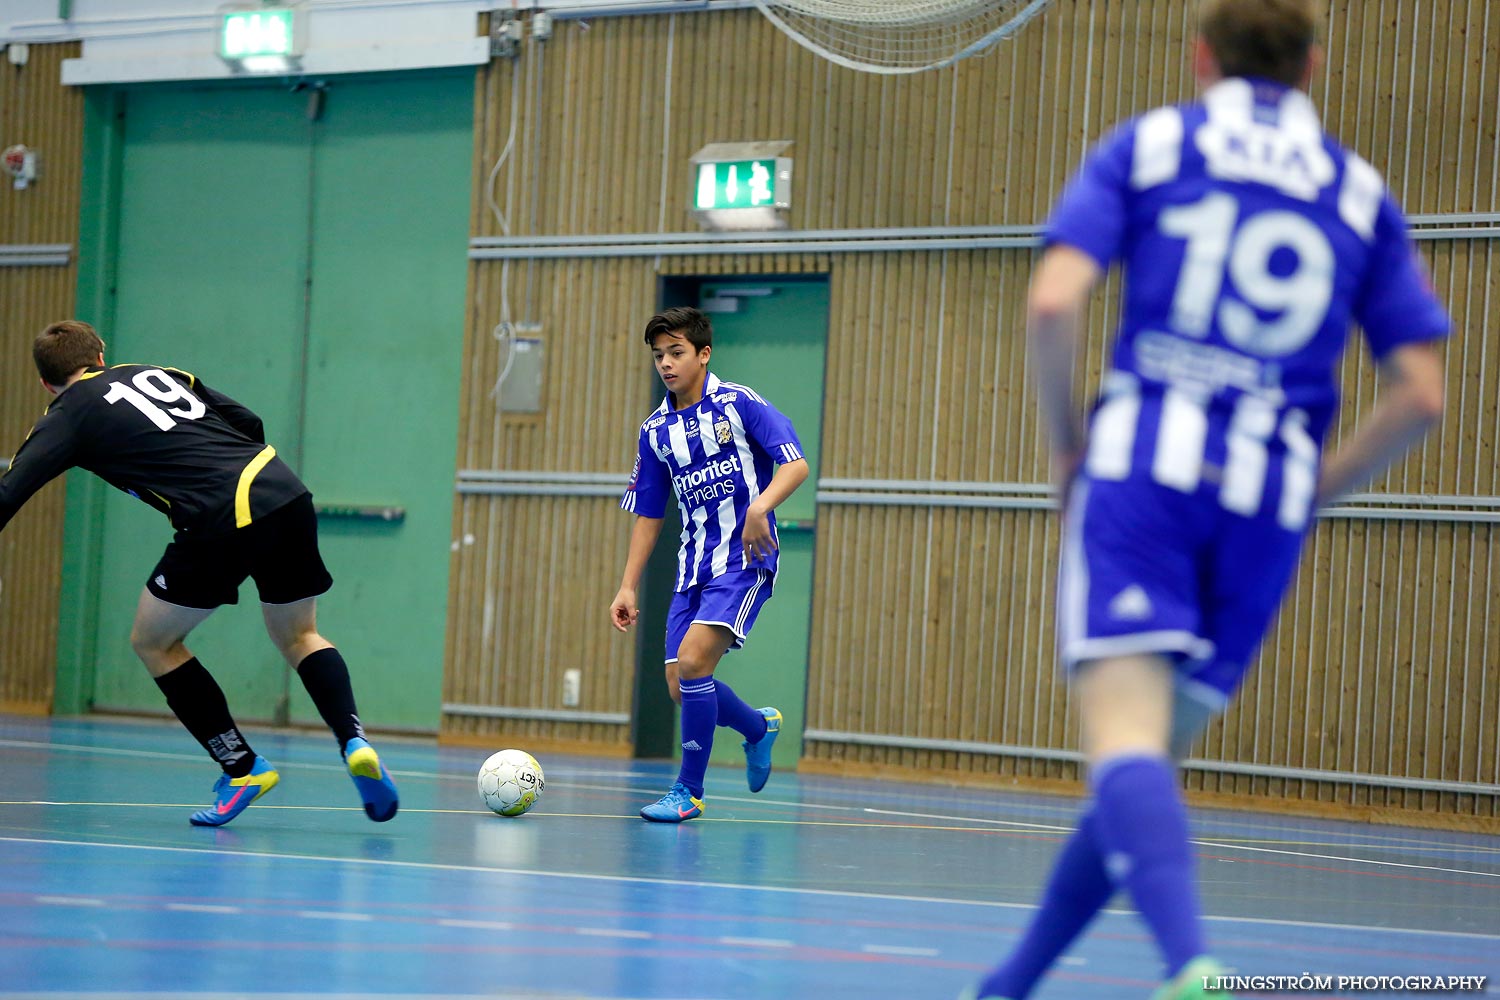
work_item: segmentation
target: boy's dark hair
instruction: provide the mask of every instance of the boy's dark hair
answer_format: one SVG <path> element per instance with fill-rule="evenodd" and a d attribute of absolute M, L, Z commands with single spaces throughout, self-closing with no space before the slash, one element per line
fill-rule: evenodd
<path fill-rule="evenodd" d="M 1307 0 L 1205 0 L 1201 10 L 1199 30 L 1225 77 L 1257 77 L 1296 87 L 1302 83 L 1316 38 L 1314 17 Z"/>
<path fill-rule="evenodd" d="M 652 316 L 645 327 L 644 342 L 649 346 L 653 345 L 655 338 L 663 334 L 681 334 L 698 352 L 712 344 L 712 328 L 708 317 L 698 309 L 690 307 L 674 307 Z"/>
<path fill-rule="evenodd" d="M 48 385 L 63 386 L 72 374 L 81 368 L 97 365 L 99 357 L 105 350 L 105 344 L 90 324 L 76 320 L 66 320 L 51 324 L 34 340 L 33 357 L 39 375 Z"/>

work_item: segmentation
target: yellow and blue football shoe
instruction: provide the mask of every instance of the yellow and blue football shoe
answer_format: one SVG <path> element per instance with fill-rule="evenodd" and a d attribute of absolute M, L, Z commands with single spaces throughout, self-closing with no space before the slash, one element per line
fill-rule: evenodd
<path fill-rule="evenodd" d="M 276 786 L 279 781 L 279 774 L 264 758 L 256 755 L 250 774 L 237 778 L 232 778 L 227 774 L 221 775 L 214 786 L 214 800 L 209 808 L 193 813 L 190 817 L 190 824 L 197 826 L 221 826 L 228 823 L 242 812 L 253 802 Z"/>
<path fill-rule="evenodd" d="M 749 790 L 753 793 L 759 793 L 766 784 L 772 770 L 771 751 L 781 726 L 782 716 L 779 710 L 772 707 L 760 708 L 759 712 L 767 721 L 767 732 L 757 743 L 743 742 L 742 746 L 746 759 L 746 773 Z"/>
<path fill-rule="evenodd" d="M 369 743 L 365 739 L 357 737 L 348 742 L 343 750 L 347 768 L 361 797 L 368 817 L 375 822 L 385 822 L 393 818 L 398 811 L 399 801 L 397 790 L 390 775 Z"/>

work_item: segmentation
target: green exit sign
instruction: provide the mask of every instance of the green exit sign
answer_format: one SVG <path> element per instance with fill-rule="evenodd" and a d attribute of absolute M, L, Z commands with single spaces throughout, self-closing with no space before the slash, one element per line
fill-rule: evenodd
<path fill-rule="evenodd" d="M 790 161 L 784 158 L 769 157 L 757 159 L 698 163 L 694 207 L 700 211 L 731 209 L 786 208 L 789 202 Z"/>
<path fill-rule="evenodd" d="M 223 11 L 220 35 L 220 56 L 227 60 L 242 60 L 269 57 L 292 57 L 300 54 L 297 19 L 293 8 L 279 7 L 261 7 Z"/>

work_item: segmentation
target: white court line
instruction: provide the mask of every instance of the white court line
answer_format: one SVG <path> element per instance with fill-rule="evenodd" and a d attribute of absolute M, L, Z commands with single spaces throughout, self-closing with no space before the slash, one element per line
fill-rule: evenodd
<path fill-rule="evenodd" d="M 1500 879 L 1500 872 L 1487 872 L 1447 868 L 1436 866 L 1384 861 L 1251 846 L 1213 841 L 1191 839 L 1190 843 L 1198 846 L 1334 861 L 1485 877 Z M 963 817 L 931 815 L 866 808 L 866 812 L 883 815 L 923 818 L 942 821 L 963 821 L 976 823 L 1028 828 L 1038 830 L 1071 833 L 1071 828 L 1019 823 L 1011 821 L 967 818 Z"/>
<path fill-rule="evenodd" d="M 96 898 L 70 897 L 43 895 L 35 896 L 36 902 L 40 904 L 66 906 L 91 907 L 102 907 L 106 905 L 103 899 Z"/>
<path fill-rule="evenodd" d="M 575 933 L 586 936 L 608 938 L 615 938 L 641 940 L 650 940 L 654 935 L 646 931 L 612 928 L 576 928 Z"/>
<path fill-rule="evenodd" d="M 795 948 L 794 942 L 784 939 L 775 939 L 752 937 L 722 936 L 717 938 L 718 943 L 725 945 L 770 948 Z"/>
<path fill-rule="evenodd" d="M 242 912 L 240 907 L 235 906 L 212 904 L 166 903 L 164 908 L 172 911 L 202 913 L 223 914 L 238 914 Z"/>
<path fill-rule="evenodd" d="M 258 859 L 265 861 L 305 861 L 332 864 L 505 875 L 627 884 L 658 885 L 860 900 L 875 900 L 1029 911 L 1037 908 L 1035 904 L 823 889 L 615 875 L 549 871 L 425 862 L 309 855 L 64 840 L 52 838 L 0 837 L 0 843 L 40 844 L 225 857 L 241 860 Z M 1469 932 L 1349 924 L 1269 918 L 1205 915 L 1203 919 L 1216 922 L 1403 934 L 1418 936 L 1453 938 L 1500 943 L 1500 936 Z M 1103 914 L 1134 917 L 1132 911 L 1105 909 Z"/>
<path fill-rule="evenodd" d="M 866 807 L 862 811 L 870 814 L 951 822 L 964 822 L 1061 833 L 1071 833 L 1076 827 L 1031 823 L 1016 821 L 950 815 L 909 812 Z"/>
<path fill-rule="evenodd" d="M 934 948 L 886 945 L 866 944 L 861 949 L 864 953 L 912 957 L 936 957 L 940 955 L 939 950 Z"/>
<path fill-rule="evenodd" d="M 500 931 L 511 931 L 515 930 L 515 924 L 504 922 L 446 918 L 438 921 L 439 926 L 459 928 L 467 928 Z"/>
<path fill-rule="evenodd" d="M 369 913 L 301 910 L 295 912 L 296 916 L 307 919 L 354 922 L 372 922 L 374 918 Z"/>
<path fill-rule="evenodd" d="M 1318 854 L 1307 852 L 1283 850 L 1207 841 L 1194 840 L 1192 843 L 1202 846 L 1259 853 L 1289 856 L 1308 859 L 1328 860 L 1342 862 L 1457 874 L 1500 879 L 1500 872 L 1489 872 L 1455 869 L 1433 866 Z"/>

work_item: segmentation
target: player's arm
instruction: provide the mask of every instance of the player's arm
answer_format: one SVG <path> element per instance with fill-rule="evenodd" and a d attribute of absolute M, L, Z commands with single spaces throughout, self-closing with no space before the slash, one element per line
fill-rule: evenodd
<path fill-rule="evenodd" d="M 1324 461 L 1317 501 L 1323 505 L 1375 477 L 1410 449 L 1441 416 L 1444 404 L 1445 374 L 1439 346 L 1451 329 L 1451 321 L 1434 293 L 1410 242 L 1403 216 L 1392 198 L 1387 194 L 1379 210 L 1369 265 L 1353 310 L 1379 366 L 1380 390 L 1376 404 L 1356 423 L 1354 432 Z"/>
<path fill-rule="evenodd" d="M 1027 309 L 1028 351 L 1053 456 L 1053 474 L 1061 493 L 1083 459 L 1086 432 L 1082 414 L 1076 406 L 1073 382 L 1083 311 L 1093 288 L 1123 247 L 1134 139 L 1133 126 L 1126 125 L 1103 140 L 1070 181 L 1053 212 L 1047 227 L 1047 247 L 1034 273 L 1028 292 Z"/>
<path fill-rule="evenodd" d="M 1444 365 L 1438 347 L 1431 343 L 1414 343 L 1395 348 L 1381 363 L 1378 402 L 1357 421 L 1354 433 L 1341 443 L 1324 464 L 1319 486 L 1318 505 L 1324 505 L 1374 478 L 1413 447 L 1441 417 L 1444 406 Z"/>
<path fill-rule="evenodd" d="M 177 369 L 165 369 L 174 377 L 183 382 L 207 405 L 221 416 L 226 422 L 256 443 L 266 444 L 263 422 L 253 411 L 226 395 L 211 388 L 191 374 Z"/>
<path fill-rule="evenodd" d="M 756 499 L 748 506 L 742 536 L 742 545 L 751 560 L 768 557 L 778 546 L 769 524 L 769 513 L 790 496 L 809 476 L 809 466 L 804 457 L 777 466 L 771 481 Z"/>
<path fill-rule="evenodd" d="M 742 547 L 751 561 L 769 556 L 778 546 L 770 525 L 769 514 L 783 502 L 809 477 L 809 467 L 803 455 L 799 439 L 790 420 L 772 405 L 754 393 L 746 393 L 740 402 L 737 410 L 749 437 L 770 455 L 777 464 L 772 480 L 748 506 L 741 532 Z"/>
<path fill-rule="evenodd" d="M 632 528 L 626 564 L 619 590 L 610 608 L 612 624 L 618 631 L 626 632 L 639 618 L 638 595 L 639 583 L 650 555 L 654 548 L 662 528 L 663 518 L 638 516 Z"/>
<path fill-rule="evenodd" d="M 1069 244 L 1055 244 L 1045 252 L 1030 285 L 1027 304 L 1027 331 L 1036 385 L 1055 460 L 1054 473 L 1064 485 L 1070 478 L 1083 456 L 1085 440 L 1084 419 L 1074 403 L 1074 374 L 1083 310 L 1094 286 L 1103 270 L 1093 256 Z"/>
<path fill-rule="evenodd" d="M 671 485 L 666 465 L 658 458 L 647 431 L 643 428 L 638 439 L 638 449 L 633 472 L 619 507 L 637 515 L 632 529 L 626 563 L 619 590 L 610 608 L 611 622 L 614 628 L 624 633 L 639 617 L 637 591 L 648 560 L 662 529 L 666 501 Z"/>
<path fill-rule="evenodd" d="M 74 437 L 63 415 L 55 411 L 43 415 L 14 457 L 9 468 L 0 479 L 0 531 L 4 528 L 17 512 L 40 488 L 74 464 Z"/>

